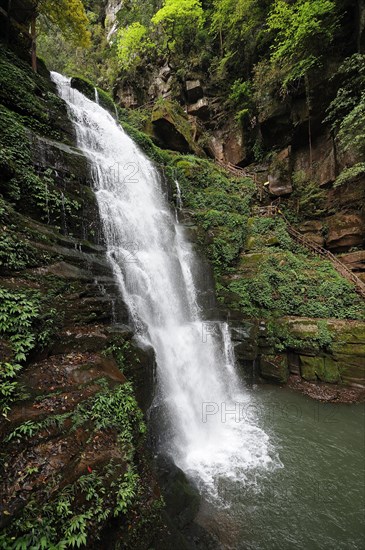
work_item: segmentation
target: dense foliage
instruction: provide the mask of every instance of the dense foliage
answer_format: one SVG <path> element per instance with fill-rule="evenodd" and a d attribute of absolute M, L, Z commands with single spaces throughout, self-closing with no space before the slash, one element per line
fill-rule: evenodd
<path fill-rule="evenodd" d="M 66 38 L 75 45 L 79 45 L 83 47 L 88 47 L 91 45 L 90 38 L 90 33 L 86 26 L 88 21 L 82 0 L 38 0 L 37 5 L 38 11 L 49 21 L 58 27 Z"/>

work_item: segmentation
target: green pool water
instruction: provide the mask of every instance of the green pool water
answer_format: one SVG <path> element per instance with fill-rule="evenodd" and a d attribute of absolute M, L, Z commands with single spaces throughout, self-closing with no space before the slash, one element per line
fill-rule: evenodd
<path fill-rule="evenodd" d="M 270 436 L 275 451 L 279 455 L 282 467 L 272 472 L 249 472 L 245 484 L 221 480 L 219 488 L 220 503 L 203 501 L 198 520 L 207 529 L 217 537 L 222 548 L 242 550 L 290 550 L 298 548 L 308 550 L 327 549 L 340 550 L 365 549 L 365 408 L 363 404 L 349 405 L 322 404 L 286 388 L 259 386 L 249 390 L 252 394 L 252 404 L 246 414 L 254 414 L 259 426 Z"/>

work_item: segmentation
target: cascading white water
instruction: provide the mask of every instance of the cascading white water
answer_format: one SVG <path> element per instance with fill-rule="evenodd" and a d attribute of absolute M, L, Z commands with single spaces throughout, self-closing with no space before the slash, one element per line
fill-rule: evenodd
<path fill-rule="evenodd" d="M 165 411 L 168 418 L 167 431 L 161 442 L 162 451 L 170 454 L 175 462 L 207 492 L 214 495 L 220 477 L 245 480 L 248 471 L 274 468 L 277 461 L 270 456 L 269 437 L 257 426 L 251 417 L 249 422 L 241 412 L 250 402 L 250 394 L 242 388 L 235 371 L 233 354 L 228 325 L 203 321 L 200 314 L 194 277 L 194 253 L 173 215 L 162 188 L 159 174 L 153 164 L 138 148 L 108 112 L 72 88 L 68 79 L 53 72 L 52 78 L 57 85 L 60 96 L 67 102 L 71 118 L 76 128 L 78 146 L 91 161 L 95 190 L 107 244 L 107 253 L 123 296 L 141 340 L 152 345 L 156 353 L 158 386 L 155 403 Z"/>

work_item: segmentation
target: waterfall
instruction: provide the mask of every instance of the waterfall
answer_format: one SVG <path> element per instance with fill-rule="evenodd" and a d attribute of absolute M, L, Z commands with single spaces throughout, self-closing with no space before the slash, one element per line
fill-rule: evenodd
<path fill-rule="evenodd" d="M 98 104 L 99 104 L 99 94 L 97 89 L 95 86 L 94 90 L 95 94 L 95 103 Z"/>
<path fill-rule="evenodd" d="M 200 309 L 194 275 L 199 264 L 192 247 L 185 237 L 183 227 L 178 224 L 165 196 L 159 174 L 152 162 L 144 155 L 108 112 L 76 90 L 71 93 L 69 80 L 53 72 L 52 77 L 57 86 L 59 94 L 66 102 L 76 131 L 78 146 L 90 160 L 94 185 L 107 246 L 107 254 L 123 297 L 127 305 L 140 342 L 152 345 L 155 351 L 157 366 L 157 390 L 154 406 L 158 408 L 164 429 L 160 441 L 160 452 L 169 454 L 177 465 L 207 494 L 216 495 L 219 479 L 223 477 L 246 481 L 248 472 L 272 469 L 277 463 L 268 436 L 251 416 L 248 422 L 241 411 L 250 404 L 250 394 L 241 384 L 235 370 L 233 353 L 228 324 L 204 321 Z M 180 199 L 178 190 L 178 208 Z"/>
<path fill-rule="evenodd" d="M 177 210 L 181 210 L 183 205 L 182 202 L 181 191 L 180 186 L 178 180 L 175 180 L 176 192 L 176 206 Z"/>

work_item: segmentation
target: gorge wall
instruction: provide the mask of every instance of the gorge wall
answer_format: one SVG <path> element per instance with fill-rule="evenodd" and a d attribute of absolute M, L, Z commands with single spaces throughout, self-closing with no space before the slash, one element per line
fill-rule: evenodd
<path fill-rule="evenodd" d="M 365 379 L 363 306 L 350 287 L 345 288 L 326 262 L 317 259 L 293 243 L 280 216 L 273 219 L 260 219 L 266 207 L 278 208 L 298 231 L 312 242 L 335 254 L 361 281 L 365 281 L 364 251 L 365 231 L 365 177 L 363 169 L 364 152 L 351 147 L 345 151 L 340 146 L 329 114 L 339 97 L 343 103 L 350 98 L 351 81 L 356 80 L 357 94 L 365 87 L 355 60 L 363 59 L 364 3 L 348 1 L 337 3 L 342 13 L 334 44 L 311 80 L 308 93 L 303 79 L 285 94 L 278 93 L 279 84 L 271 84 L 276 77 L 268 65 L 261 75 L 260 92 L 249 118 L 241 119 L 236 115 L 239 104 L 234 105 L 228 99 L 236 68 L 222 79 L 203 56 L 188 51 L 186 61 L 176 53 L 152 66 L 145 57 L 133 72 L 121 71 L 113 90 L 116 101 L 128 111 L 127 119 L 149 135 L 156 144 L 165 149 L 212 159 L 227 168 L 226 177 L 232 173 L 232 165 L 243 170 L 255 183 L 254 188 L 238 183 L 240 174 L 237 170 L 236 184 L 225 191 L 219 171 L 196 161 L 174 159 L 175 175 L 180 183 L 186 219 L 197 242 L 203 245 L 215 267 L 218 297 L 221 303 L 236 315 L 251 318 L 252 340 L 245 349 L 246 357 L 257 360 L 259 372 L 264 378 L 285 382 L 290 374 L 299 375 L 306 381 L 319 381 L 363 387 Z M 235 228 L 227 212 L 240 215 L 234 222 L 245 226 L 244 235 Z M 115 23 L 124 13 L 124 4 L 120 2 L 113 16 Z M 227 202 L 229 194 L 235 195 L 237 206 Z M 352 60 L 345 69 L 342 65 L 345 59 Z M 248 104 L 244 97 L 240 106 Z M 205 184 L 204 177 L 212 180 Z"/>
<path fill-rule="evenodd" d="M 3 504 L 1 545 L 10 548 L 14 536 L 29 542 L 43 538 L 49 546 L 55 533 L 69 544 L 88 541 L 88 548 L 98 548 L 100 536 L 112 547 L 187 547 L 162 506 L 160 487 L 148 455 L 142 411 L 146 411 L 153 396 L 154 351 L 137 347 L 125 308 L 108 265 L 87 161 L 75 147 L 75 136 L 63 102 L 59 100 L 44 64 L 40 61 L 37 75 L 29 67 L 29 39 L 12 28 L 7 46 L 1 49 L 0 123 L 1 127 L 0 186 L 0 295 L 1 433 L 4 443 L 1 459 Z M 261 216 L 258 209 L 280 199 L 279 207 L 301 233 L 335 253 L 364 281 L 364 173 L 360 171 L 336 185 L 337 178 L 360 159 L 339 154 L 328 124 L 323 123 L 326 108 L 335 93 L 327 84 L 331 71 L 313 84 L 310 108 L 302 90 L 278 104 L 270 98 L 253 131 L 239 124 L 225 105 L 217 86 L 199 66 L 183 77 L 163 62 L 158 67 L 142 67 L 133 81 L 121 75 L 112 91 L 121 123 L 163 172 L 171 201 L 176 202 L 175 178 L 179 181 L 183 206 L 178 215 L 196 249 L 213 267 L 217 300 L 207 295 L 207 322 L 216 317 L 230 320 L 238 362 L 248 382 L 263 379 L 284 384 L 290 379 L 333 384 L 323 398 L 340 402 L 347 386 L 359 390 L 349 397 L 357 399 L 364 387 L 365 336 L 364 303 L 350 282 L 339 275 L 330 262 L 315 257 L 290 237 L 284 218 Z M 197 506 L 197 495 L 190 492 L 181 473 L 166 468 L 161 475 L 173 486 L 168 501 L 182 529 L 191 521 Z M 359 2 L 359 20 L 350 15 L 346 37 L 353 35 L 340 57 L 363 48 L 363 5 Z M 102 1 L 101 18 L 111 40 L 116 16 L 123 3 Z M 255 160 L 253 148 L 258 132 L 262 145 L 273 153 L 268 158 Z M 241 166 L 251 176 L 233 175 L 213 161 Z M 94 98 L 94 86 L 77 78 L 73 84 Z M 312 163 L 308 143 L 308 119 L 312 128 Z M 114 110 L 112 99 L 105 94 L 101 100 Z M 179 504 L 180 492 L 186 492 L 186 502 Z M 5 37 L 6 21 L 1 16 L 1 28 Z M 76 514 L 79 522 L 73 526 L 70 519 Z"/>
<path fill-rule="evenodd" d="M 188 486 L 183 475 L 165 466 L 161 475 L 168 478 L 171 496 L 167 495 L 167 502 L 176 501 L 175 482 L 186 499 L 175 506 L 172 519 L 166 515 L 159 485 L 146 443 L 144 415 L 152 401 L 155 362 L 153 350 L 138 347 L 134 341 L 127 310 L 122 300 L 105 253 L 104 241 L 88 161 L 75 146 L 75 136 L 64 102 L 60 100 L 44 66 L 40 65 L 38 75 L 14 51 L 2 47 L 0 57 L 1 192 L 0 207 L 0 293 L 1 439 L 1 548 L 13 548 L 14 541 L 28 546 L 41 544 L 49 548 L 55 543 L 99 548 L 101 537 L 106 547 L 147 548 L 154 544 L 161 548 L 187 548 L 175 525 L 182 527 L 192 521 L 191 505 L 196 510 L 197 496 Z"/>

